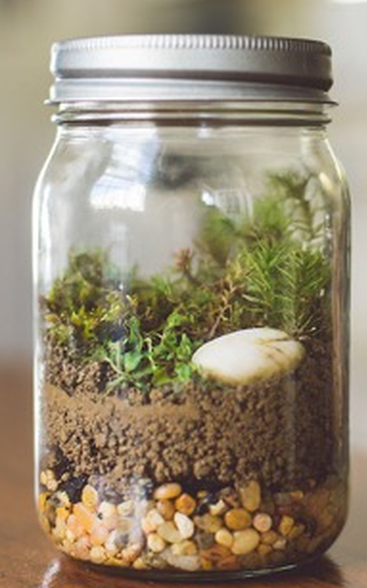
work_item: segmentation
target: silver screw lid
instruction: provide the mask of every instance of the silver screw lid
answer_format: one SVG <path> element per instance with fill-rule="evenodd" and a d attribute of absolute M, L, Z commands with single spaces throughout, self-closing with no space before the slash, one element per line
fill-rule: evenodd
<path fill-rule="evenodd" d="M 51 102 L 145 101 L 248 100 L 308 100 L 314 102 L 329 102 L 328 91 L 332 85 L 332 56 L 330 47 L 324 42 L 289 38 L 218 35 L 130 35 L 69 40 L 57 43 L 52 47 L 51 70 L 55 77 L 55 82 L 51 89 Z"/>

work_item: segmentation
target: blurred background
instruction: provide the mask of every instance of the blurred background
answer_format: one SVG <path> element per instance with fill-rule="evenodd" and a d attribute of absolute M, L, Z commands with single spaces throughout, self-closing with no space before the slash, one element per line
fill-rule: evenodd
<path fill-rule="evenodd" d="M 334 122 L 330 129 L 330 137 L 336 152 L 346 168 L 353 198 L 353 256 L 352 369 L 352 440 L 355 445 L 367 445 L 367 434 L 365 430 L 367 365 L 365 348 L 367 344 L 367 272 L 365 265 L 367 210 L 367 62 L 367 1 L 346 0 L 5 0 L 0 0 L 0 282 L 0 360 L 8 363 L 29 361 L 32 351 L 31 306 L 31 206 L 32 192 L 38 173 L 51 146 L 55 130 L 50 121 L 51 109 L 43 105 L 51 80 L 48 70 L 50 44 L 54 41 L 68 37 L 109 34 L 156 32 L 258 33 L 320 38 L 329 42 L 334 49 L 335 85 L 332 95 L 341 105 L 333 112 Z"/>

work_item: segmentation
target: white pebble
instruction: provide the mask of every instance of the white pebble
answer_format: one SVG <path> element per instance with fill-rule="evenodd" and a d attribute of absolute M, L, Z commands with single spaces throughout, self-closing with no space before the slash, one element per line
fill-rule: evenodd
<path fill-rule="evenodd" d="M 174 521 L 183 539 L 188 539 L 192 537 L 194 533 L 194 524 L 192 520 L 188 517 L 182 513 L 176 512 L 174 517 Z"/>
<path fill-rule="evenodd" d="M 232 385 L 249 385 L 266 381 L 275 377 L 280 377 L 295 370 L 303 359 L 305 352 L 303 345 L 290 337 L 282 331 L 265 327 L 238 331 L 217 338 L 206 343 L 195 352 L 192 361 L 210 377 Z"/>

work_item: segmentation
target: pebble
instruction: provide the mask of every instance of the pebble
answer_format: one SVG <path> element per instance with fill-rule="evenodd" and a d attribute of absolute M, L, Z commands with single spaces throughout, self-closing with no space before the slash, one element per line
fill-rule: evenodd
<path fill-rule="evenodd" d="M 72 533 L 75 538 L 78 538 L 84 535 L 84 528 L 83 526 L 74 514 L 71 514 L 67 520 L 67 529 Z"/>
<path fill-rule="evenodd" d="M 240 491 L 242 504 L 245 509 L 251 512 L 254 512 L 259 509 L 261 502 L 261 489 L 260 484 L 256 481 L 251 481 L 247 486 Z"/>
<path fill-rule="evenodd" d="M 160 536 L 156 533 L 152 533 L 148 536 L 147 541 L 147 543 L 148 549 L 152 551 L 154 553 L 162 553 L 166 547 L 166 541 Z"/>
<path fill-rule="evenodd" d="M 274 550 L 284 550 L 286 547 L 287 540 L 283 537 L 278 539 L 277 540 L 273 545 Z"/>
<path fill-rule="evenodd" d="M 192 520 L 184 514 L 177 512 L 174 517 L 174 521 L 180 534 L 183 539 L 188 539 L 192 537 L 194 533 L 194 524 Z"/>
<path fill-rule="evenodd" d="M 133 568 L 137 570 L 144 570 L 148 569 L 148 567 L 143 558 L 139 557 L 134 561 L 133 566 Z"/>
<path fill-rule="evenodd" d="M 273 550 L 271 546 L 263 543 L 261 543 L 258 548 L 257 550 L 260 555 L 264 555 L 265 556 L 271 553 Z"/>
<path fill-rule="evenodd" d="M 272 545 L 277 541 L 279 537 L 277 533 L 275 531 L 271 530 L 262 534 L 261 541 L 266 544 L 268 545 Z"/>
<path fill-rule="evenodd" d="M 291 531 L 293 527 L 295 522 L 293 518 L 289 516 L 285 515 L 284 515 L 281 520 L 278 529 L 280 533 L 283 537 L 287 537 Z"/>
<path fill-rule="evenodd" d="M 164 523 L 159 527 L 157 531 L 160 537 L 169 543 L 179 543 L 183 538 L 173 522 L 168 521 Z"/>
<path fill-rule="evenodd" d="M 89 510 L 93 512 L 97 509 L 99 501 L 99 498 L 97 490 L 95 490 L 91 485 L 87 485 L 83 488 L 81 500 L 84 506 Z"/>
<path fill-rule="evenodd" d="M 130 545 L 122 551 L 122 555 L 127 564 L 132 564 L 141 554 L 142 550 L 142 546 L 139 542 L 139 544 L 132 544 Z"/>
<path fill-rule="evenodd" d="M 86 561 L 90 559 L 90 546 L 88 537 L 84 536 L 84 537 L 79 538 L 76 542 L 73 547 L 73 555 L 77 558 Z"/>
<path fill-rule="evenodd" d="M 265 533 L 269 531 L 271 529 L 272 525 L 272 518 L 266 513 L 259 513 L 254 516 L 253 523 L 252 523 L 255 529 L 261 533 Z"/>
<path fill-rule="evenodd" d="M 190 572 L 194 572 L 199 570 L 201 566 L 201 562 L 198 555 L 184 556 L 186 555 L 176 555 L 171 552 L 166 552 L 164 557 L 168 564 L 175 568 Z"/>
<path fill-rule="evenodd" d="M 298 524 L 293 527 L 288 536 L 288 540 L 294 540 L 301 536 L 304 532 L 306 528 L 304 524 Z"/>
<path fill-rule="evenodd" d="M 160 513 L 155 509 L 151 509 L 147 514 L 142 521 L 142 528 L 145 534 L 148 535 L 156 531 L 161 524 L 165 523 L 165 520 Z"/>
<path fill-rule="evenodd" d="M 216 533 L 223 525 L 222 521 L 219 517 L 213 516 L 207 513 L 200 517 L 194 517 L 194 521 L 197 527 L 202 530 L 209 533 Z"/>
<path fill-rule="evenodd" d="M 194 498 L 188 494 L 184 493 L 180 497 L 176 499 L 175 504 L 176 510 L 185 515 L 189 516 L 195 511 L 196 507 L 196 502 Z"/>
<path fill-rule="evenodd" d="M 109 532 L 107 528 L 100 522 L 96 521 L 93 525 L 92 530 L 91 528 L 90 538 L 91 544 L 94 546 L 100 546 L 104 544 L 107 540 L 109 535 Z"/>
<path fill-rule="evenodd" d="M 125 517 L 126 517 L 130 516 L 133 512 L 134 508 L 134 504 L 133 500 L 130 500 L 122 502 L 117 506 L 117 512 L 120 516 Z"/>
<path fill-rule="evenodd" d="M 82 503 L 77 503 L 74 507 L 74 511 L 75 516 L 84 529 L 89 533 L 90 533 L 94 524 L 96 517 L 92 514 L 90 510 L 85 507 Z"/>
<path fill-rule="evenodd" d="M 252 529 L 247 529 L 243 531 L 239 531 L 234 533 L 234 541 L 231 549 L 233 554 L 238 555 L 244 555 L 251 554 L 258 546 L 260 542 L 260 535 L 256 530 Z"/>
<path fill-rule="evenodd" d="M 238 531 L 243 530 L 251 525 L 251 516 L 246 510 L 242 509 L 232 509 L 225 514 L 225 524 L 229 529 Z"/>
<path fill-rule="evenodd" d="M 154 498 L 157 500 L 168 500 L 176 498 L 182 493 L 182 488 L 180 484 L 174 483 L 167 483 L 157 488 L 154 494 Z"/>
<path fill-rule="evenodd" d="M 228 548 L 230 549 L 232 547 L 234 540 L 232 533 L 226 529 L 220 529 L 215 535 L 215 539 L 218 544 Z"/>
<path fill-rule="evenodd" d="M 158 511 L 163 517 L 166 520 L 172 520 L 174 516 L 175 512 L 175 507 L 173 503 L 171 501 L 167 500 L 160 500 L 156 503 L 156 507 Z"/>
<path fill-rule="evenodd" d="M 217 503 L 209 506 L 209 511 L 212 516 L 222 516 L 228 509 L 228 507 L 224 500 L 220 499 Z"/>
<path fill-rule="evenodd" d="M 104 549 L 103 548 L 99 546 L 94 546 L 90 551 L 90 559 L 93 563 L 98 564 L 102 564 L 106 559 L 106 553 Z"/>
<path fill-rule="evenodd" d="M 193 541 L 187 540 L 184 541 L 176 544 L 172 544 L 171 550 L 173 554 L 178 555 L 193 555 L 197 554 L 198 550 L 196 545 Z"/>
<path fill-rule="evenodd" d="M 117 530 L 112 530 L 114 531 L 111 531 L 105 543 L 105 548 L 108 555 L 112 557 L 116 555 L 123 546 L 123 544 L 120 540 L 120 536 Z"/>
<path fill-rule="evenodd" d="M 101 519 L 106 520 L 116 517 L 118 513 L 117 507 L 111 503 L 106 501 L 102 501 L 98 508 L 98 513 L 101 518 Z"/>

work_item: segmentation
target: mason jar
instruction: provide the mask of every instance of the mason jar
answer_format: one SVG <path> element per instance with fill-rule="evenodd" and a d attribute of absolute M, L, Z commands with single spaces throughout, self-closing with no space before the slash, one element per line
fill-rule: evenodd
<path fill-rule="evenodd" d="M 34 209 L 36 487 L 41 525 L 58 549 L 74 558 L 141 577 L 188 579 L 231 579 L 294 567 L 325 552 L 340 533 L 346 518 L 348 466 L 349 198 L 344 174 L 328 141 L 326 127 L 330 121 L 331 49 L 322 42 L 260 37 L 163 35 L 96 38 L 63 42 L 52 47 L 52 70 L 56 78 L 49 101 L 56 106 L 57 139 L 37 184 Z"/>

